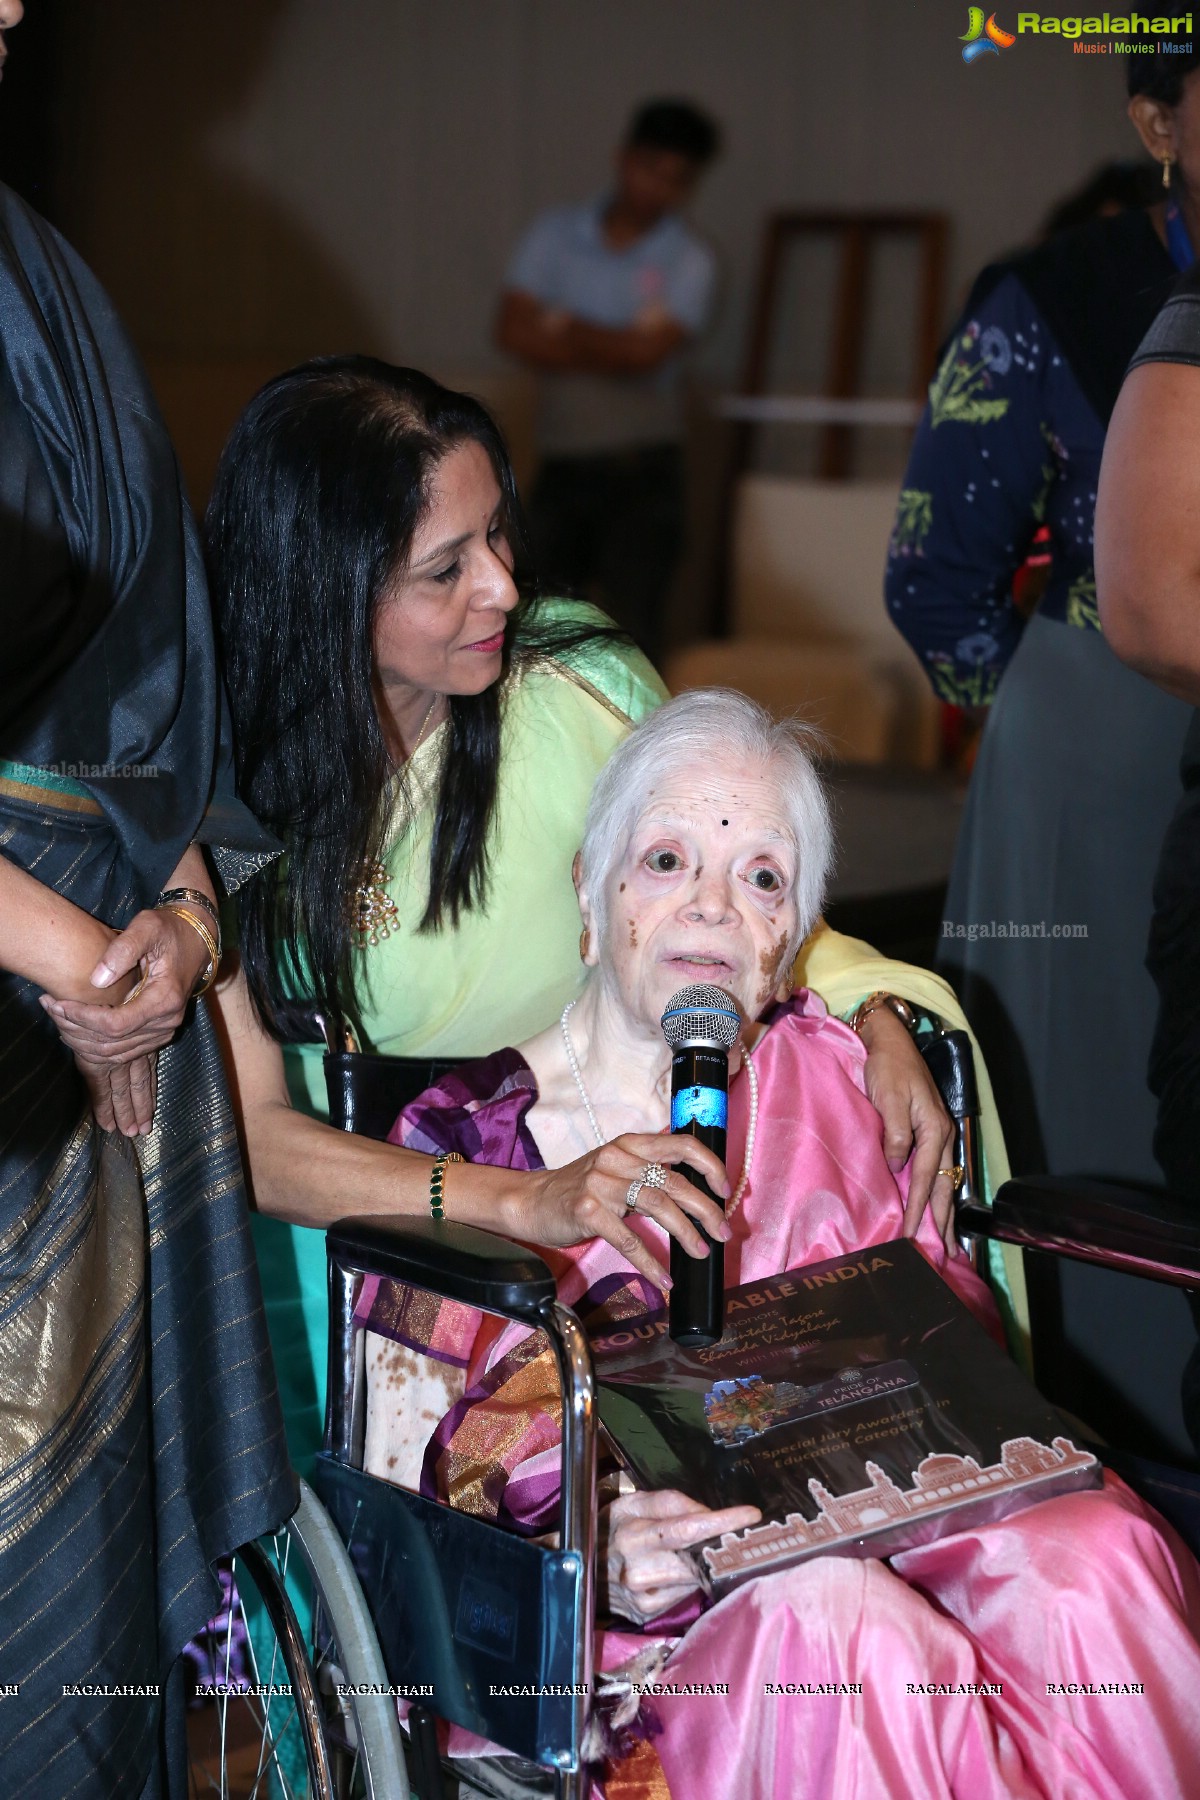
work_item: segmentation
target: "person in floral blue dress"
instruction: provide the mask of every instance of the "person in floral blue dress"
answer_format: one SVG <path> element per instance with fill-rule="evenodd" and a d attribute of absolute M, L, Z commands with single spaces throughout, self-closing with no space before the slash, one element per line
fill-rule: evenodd
<path fill-rule="evenodd" d="M 1144 965 L 1155 859 L 1169 815 L 1187 710 L 1118 663 L 1100 634 L 1093 563 L 1093 519 L 1105 429 L 1126 364 L 1179 272 L 1154 209 L 1092 221 L 982 274 L 944 351 L 910 455 L 885 574 L 888 613 L 916 652 L 940 700 L 988 712 L 948 893 L 939 961 L 958 989 L 987 1055 L 1015 1168 L 1154 1179 L 1152 1102 L 1145 1076 L 1154 1016 L 1154 992 Z M 1045 582 L 1034 610 L 1014 598 L 1014 581 L 1036 541 L 1045 548 Z"/>
<path fill-rule="evenodd" d="M 901 497 L 889 560 L 887 598 L 892 617 L 919 654 L 938 697 L 955 706 L 986 707 L 994 700 L 1001 675 L 1017 650 L 1026 621 L 1013 596 L 1013 579 L 1039 527 L 1047 527 L 1054 552 L 1038 616 L 1098 630 L 1091 534 L 1104 427 L 1018 275 L 1007 273 L 956 331 L 933 384 Z"/>

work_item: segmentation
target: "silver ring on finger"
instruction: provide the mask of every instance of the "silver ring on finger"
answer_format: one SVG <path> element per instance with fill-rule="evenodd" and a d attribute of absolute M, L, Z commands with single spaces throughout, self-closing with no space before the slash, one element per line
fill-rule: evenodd
<path fill-rule="evenodd" d="M 637 1210 L 637 1200 L 643 1186 L 648 1185 L 640 1175 L 630 1183 L 625 1197 L 624 1212 L 626 1214 Z"/>

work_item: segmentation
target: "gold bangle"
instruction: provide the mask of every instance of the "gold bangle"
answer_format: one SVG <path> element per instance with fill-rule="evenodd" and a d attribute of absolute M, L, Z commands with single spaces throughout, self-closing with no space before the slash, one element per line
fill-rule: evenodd
<path fill-rule="evenodd" d="M 206 933 L 208 941 L 215 944 L 217 961 L 219 962 L 223 947 L 220 922 L 211 905 L 201 893 L 196 895 L 197 901 L 203 901 L 212 919 L 211 924 L 203 913 L 196 913 L 189 908 L 187 902 L 176 896 L 185 892 L 190 894 L 192 890 L 180 890 L 167 894 L 161 895 L 154 909 L 175 912 Z"/>
<path fill-rule="evenodd" d="M 439 1153 L 434 1159 L 430 1177 L 430 1204 L 431 1216 L 439 1221 L 444 1218 L 443 1206 L 445 1174 L 446 1167 L 450 1162 L 461 1163 L 465 1160 L 461 1154 L 452 1151 Z"/>
<path fill-rule="evenodd" d="M 850 1027 L 857 1033 L 861 1034 L 861 1028 L 866 1019 L 874 1012 L 884 1008 L 892 1012 L 911 1034 L 916 1029 L 917 1023 L 916 1015 L 910 1005 L 901 998 L 884 991 L 876 991 L 867 997 L 853 1013 L 849 1021 Z"/>
<path fill-rule="evenodd" d="M 215 980 L 221 954 L 220 945 L 205 923 L 184 906 L 170 903 L 156 909 L 173 913 L 188 923 L 201 939 L 208 953 L 209 959 L 207 967 L 194 988 L 191 997 L 196 998 L 206 993 Z"/>
<path fill-rule="evenodd" d="M 165 907 L 173 903 L 193 903 L 201 908 L 211 921 L 213 931 L 220 935 L 220 920 L 218 910 L 212 899 L 201 890 L 184 886 L 161 891 L 155 903 L 156 909 Z"/>

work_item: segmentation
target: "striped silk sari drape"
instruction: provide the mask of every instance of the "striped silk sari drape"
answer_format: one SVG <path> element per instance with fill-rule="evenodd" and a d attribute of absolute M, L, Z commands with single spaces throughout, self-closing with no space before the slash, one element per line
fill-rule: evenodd
<path fill-rule="evenodd" d="M 280 1521 L 295 1504 L 247 1219 L 237 1142 L 214 1032 L 202 1002 L 177 1039 L 160 1054 L 156 1124 L 148 1139 L 132 1141 L 98 1131 L 73 1063 L 28 982 L 0 972 L 0 1687 L 0 1784 L 8 1800 L 165 1793 L 158 1749 L 161 1686 L 179 1649 L 217 1607 L 212 1559 Z M 88 911 L 118 926 L 137 908 L 111 826 L 87 788 L 44 771 L 0 762 L 0 852 Z"/>

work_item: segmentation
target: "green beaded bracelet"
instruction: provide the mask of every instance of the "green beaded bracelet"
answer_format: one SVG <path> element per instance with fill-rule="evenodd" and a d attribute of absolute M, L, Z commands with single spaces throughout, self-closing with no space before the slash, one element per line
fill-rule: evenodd
<path fill-rule="evenodd" d="M 434 1157 L 430 1180 L 430 1202 L 431 1216 L 438 1220 L 444 1219 L 443 1202 L 446 1164 L 453 1162 L 460 1163 L 464 1161 L 463 1156 L 456 1152 L 443 1152 Z"/>

